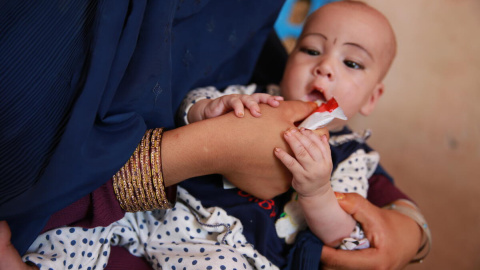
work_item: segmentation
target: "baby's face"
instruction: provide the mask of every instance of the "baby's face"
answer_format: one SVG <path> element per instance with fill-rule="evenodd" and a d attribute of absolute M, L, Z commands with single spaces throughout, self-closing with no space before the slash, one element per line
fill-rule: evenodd
<path fill-rule="evenodd" d="M 377 89 L 383 92 L 383 85 L 381 84 L 382 74 L 388 66 L 383 58 L 388 41 L 384 36 L 390 29 L 388 25 L 382 25 L 377 17 L 366 10 L 354 10 L 341 6 L 331 5 L 314 12 L 307 22 L 295 48 L 290 55 L 281 84 L 281 91 L 286 100 L 299 100 L 308 101 L 336 99 L 348 118 L 352 117 L 359 112 L 366 115 L 370 113 L 371 105 L 375 106 L 376 100 L 372 103 L 372 93 Z M 334 129 L 344 124 L 340 122 L 330 124 L 329 128 Z"/>

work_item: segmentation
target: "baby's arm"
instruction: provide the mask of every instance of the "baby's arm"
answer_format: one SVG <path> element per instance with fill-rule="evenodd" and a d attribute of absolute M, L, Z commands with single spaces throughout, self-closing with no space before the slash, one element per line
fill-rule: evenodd
<path fill-rule="evenodd" d="M 282 97 L 259 93 L 254 93 L 256 86 L 253 84 L 248 86 L 234 85 L 229 87 L 222 92 L 221 92 L 214 87 L 206 87 L 194 89 L 188 93 L 179 109 L 179 117 L 183 124 L 188 124 L 202 120 L 219 116 L 224 114 L 230 111 L 234 111 L 236 116 L 243 117 L 244 113 L 244 107 L 246 107 L 254 117 L 260 116 L 260 109 L 258 105 L 260 103 L 266 103 L 273 107 L 277 107 Z"/>
<path fill-rule="evenodd" d="M 330 149 L 326 135 L 320 137 L 310 130 L 302 129 L 291 129 L 285 133 L 285 138 L 295 155 L 292 156 L 280 148 L 275 149 L 275 154 L 292 173 L 293 175 L 292 185 L 298 194 L 298 201 L 304 213 L 308 225 L 313 233 L 329 246 L 336 247 L 340 244 L 342 239 L 350 236 L 356 224 L 355 220 L 340 207 L 330 184 L 330 178 L 332 170 L 332 163 Z"/>

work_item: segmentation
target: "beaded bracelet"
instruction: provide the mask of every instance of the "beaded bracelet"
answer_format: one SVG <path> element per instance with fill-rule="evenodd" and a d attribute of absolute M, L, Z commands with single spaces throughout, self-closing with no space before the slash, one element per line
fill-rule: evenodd
<path fill-rule="evenodd" d="M 425 219 L 418 208 L 415 204 L 409 201 L 404 199 L 400 199 L 400 201 L 404 202 L 412 206 L 414 209 L 409 207 L 400 205 L 393 203 L 388 205 L 382 208 L 393 210 L 405 215 L 409 217 L 415 221 L 421 228 L 423 233 L 422 234 L 422 243 L 416 255 L 409 263 L 419 263 L 423 262 L 423 261 L 430 251 L 432 243 L 432 239 L 431 232 L 427 223 Z"/>
<path fill-rule="evenodd" d="M 113 186 L 116 197 L 120 204 L 121 208 L 128 212 L 148 211 L 156 209 L 165 209 L 172 208 L 174 204 L 168 200 L 165 189 L 163 178 L 161 156 L 161 145 L 163 132 L 163 128 L 152 129 L 147 130 L 140 143 L 135 150 L 133 154 L 123 167 L 113 176 Z"/>

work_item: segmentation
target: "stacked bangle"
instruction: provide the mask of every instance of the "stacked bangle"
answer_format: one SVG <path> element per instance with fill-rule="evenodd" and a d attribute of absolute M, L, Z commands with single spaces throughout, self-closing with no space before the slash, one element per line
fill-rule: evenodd
<path fill-rule="evenodd" d="M 113 186 L 116 197 L 120 204 L 121 208 L 128 212 L 148 211 L 156 209 L 165 209 L 172 208 L 174 203 L 170 202 L 166 193 L 163 178 L 161 156 L 161 144 L 163 132 L 163 128 L 147 130 L 140 143 L 128 161 L 113 177 Z"/>
<path fill-rule="evenodd" d="M 400 201 L 404 202 L 412 206 L 413 209 L 409 207 L 400 205 L 393 203 L 386 206 L 384 208 L 396 211 L 405 215 L 412 219 L 421 227 L 422 231 L 422 243 L 416 255 L 410 262 L 413 263 L 419 263 L 423 262 L 423 261 L 430 251 L 432 243 L 432 239 L 431 232 L 425 219 L 421 213 L 416 205 L 409 201 L 404 199 L 400 199 Z"/>

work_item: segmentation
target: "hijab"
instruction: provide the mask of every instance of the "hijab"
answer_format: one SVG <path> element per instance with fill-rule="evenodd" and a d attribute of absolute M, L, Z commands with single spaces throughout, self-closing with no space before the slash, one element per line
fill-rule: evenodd
<path fill-rule="evenodd" d="M 112 0 L 33 1 L 19 0 L 15 1 L 1 1 L 0 18 L 0 140 L 0 220 L 7 220 L 12 230 L 12 242 L 22 255 L 44 226 L 51 215 L 101 186 L 127 161 L 141 139 L 146 129 L 158 127 L 175 128 L 174 117 L 176 109 L 189 90 L 200 86 L 213 85 L 219 88 L 232 84 L 245 84 L 249 80 L 259 53 L 282 5 L 282 1 L 266 0 L 249 0 L 235 1 L 213 0 Z"/>

